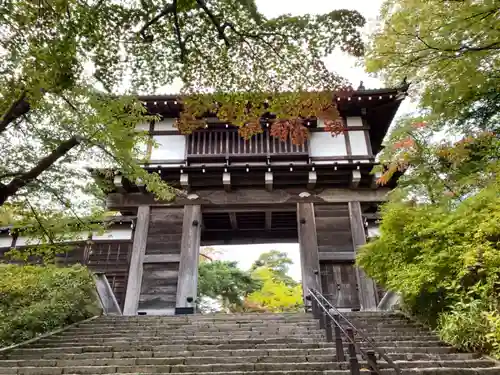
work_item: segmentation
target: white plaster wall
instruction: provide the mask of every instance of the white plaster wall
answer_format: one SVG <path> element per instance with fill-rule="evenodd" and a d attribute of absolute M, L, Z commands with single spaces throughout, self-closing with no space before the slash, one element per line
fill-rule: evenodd
<path fill-rule="evenodd" d="M 138 131 L 149 131 L 150 124 L 148 123 L 150 122 L 143 122 L 145 123 L 140 123 L 136 125 L 135 130 Z"/>
<path fill-rule="evenodd" d="M 368 150 L 366 142 L 365 135 L 364 131 L 349 131 L 349 135 L 352 155 L 368 155 Z"/>
<path fill-rule="evenodd" d="M 347 155 L 346 145 L 345 144 L 345 138 L 344 134 L 333 136 L 328 132 L 313 132 L 310 136 L 310 156 L 313 157 L 343 156 Z"/>
<path fill-rule="evenodd" d="M 124 229 L 115 229 L 107 231 L 103 232 L 105 233 L 99 234 L 98 232 L 94 232 L 92 235 L 92 240 L 128 240 L 132 239 L 132 228 L 128 229 L 122 228 Z"/>
<path fill-rule="evenodd" d="M 348 117 L 346 118 L 347 122 L 347 126 L 350 127 L 359 127 L 363 126 L 362 118 L 360 117 Z"/>
<path fill-rule="evenodd" d="M 171 118 L 166 118 L 168 119 L 162 119 L 164 120 L 155 123 L 154 126 L 154 130 L 157 131 L 163 131 L 178 130 L 174 127 L 175 119 Z"/>
<path fill-rule="evenodd" d="M 30 245 L 35 245 L 40 243 L 40 241 L 39 239 L 35 239 L 25 236 L 19 236 L 16 241 L 16 247 L 20 247 Z"/>
<path fill-rule="evenodd" d="M 368 234 L 368 238 L 371 238 L 376 237 L 380 235 L 380 231 L 378 226 L 376 225 L 371 226 L 371 225 L 367 227 Z"/>
<path fill-rule="evenodd" d="M 11 236 L 7 234 L 8 235 L 0 235 L 0 248 L 3 248 L 10 247 L 12 243 L 12 238 Z"/>
<path fill-rule="evenodd" d="M 173 160 L 185 160 L 185 150 L 186 144 L 184 135 L 163 135 L 161 136 L 153 136 L 154 140 L 158 143 L 158 147 L 153 147 L 151 154 L 151 162 L 158 160 L 167 160 L 165 161 Z"/>

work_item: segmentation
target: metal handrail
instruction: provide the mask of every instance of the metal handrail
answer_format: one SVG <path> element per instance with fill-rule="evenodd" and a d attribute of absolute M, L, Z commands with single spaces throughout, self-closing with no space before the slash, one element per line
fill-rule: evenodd
<path fill-rule="evenodd" d="M 348 340 L 351 369 L 351 374 L 355 375 L 359 375 L 359 365 L 357 361 L 356 353 L 360 353 L 363 358 L 367 361 L 373 375 L 381 375 L 381 371 L 376 362 L 375 352 L 379 355 L 379 358 L 383 358 L 395 371 L 397 375 L 401 375 L 401 371 L 398 365 L 382 350 L 376 346 L 374 340 L 368 337 L 362 332 L 320 293 L 314 289 L 308 288 L 308 293 L 312 296 L 313 312 L 316 318 L 320 318 L 320 326 L 326 330 L 327 336 L 327 341 L 333 341 L 333 335 L 331 331 L 332 327 L 329 325 L 330 321 L 334 323 L 335 336 L 337 356 L 337 361 L 344 360 L 344 354 L 342 344 L 342 338 L 340 335 L 341 331 Z M 354 333 L 361 337 L 364 341 L 368 343 L 373 350 L 365 352 L 354 340 Z M 323 310 L 323 316 L 324 320 L 321 320 L 321 316 L 316 316 L 317 312 L 315 308 L 315 302 L 319 308 Z M 346 329 L 340 324 L 339 317 L 350 327 Z M 333 317 L 331 312 L 333 309 Z"/>

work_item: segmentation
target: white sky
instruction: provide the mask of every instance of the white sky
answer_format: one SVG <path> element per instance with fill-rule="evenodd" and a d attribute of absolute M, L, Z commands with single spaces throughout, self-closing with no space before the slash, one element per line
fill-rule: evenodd
<path fill-rule="evenodd" d="M 290 13 L 294 15 L 327 13 L 333 10 L 345 8 L 359 11 L 367 19 L 367 25 L 364 30 L 365 36 L 373 29 L 382 0 L 352 0 L 348 1 L 332 0 L 256 0 L 259 10 L 269 17 L 275 17 L 285 13 Z M 223 251 L 218 259 L 236 261 L 242 269 L 248 269 L 261 253 L 273 250 L 286 252 L 294 263 L 290 270 L 289 275 L 296 280 L 301 280 L 300 259 L 298 244 L 261 244 L 263 245 L 227 246 L 216 247 Z M 358 60 L 337 51 L 325 60 L 329 68 L 350 80 L 354 88 L 358 86 L 360 81 L 363 81 L 366 88 L 383 88 L 382 82 L 376 78 L 367 74 Z M 401 106 L 398 115 L 413 110 L 413 106 L 407 98 Z"/>

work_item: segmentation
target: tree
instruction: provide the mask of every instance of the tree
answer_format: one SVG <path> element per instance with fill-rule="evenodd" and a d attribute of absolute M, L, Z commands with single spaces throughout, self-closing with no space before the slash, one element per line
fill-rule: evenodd
<path fill-rule="evenodd" d="M 497 26 L 500 12 L 497 0 L 474 1 L 470 0 L 461 1 L 386 0 L 382 6 L 380 26 L 367 47 L 367 70 L 381 74 L 387 84 L 396 84 L 407 78 L 420 100 L 420 107 L 432 120 L 436 126 L 452 125 L 463 130 L 498 130 L 500 107 L 500 77 L 498 73 L 500 65 L 500 30 Z"/>
<path fill-rule="evenodd" d="M 281 252 L 277 250 L 273 250 L 261 254 L 257 260 L 252 264 L 251 271 L 252 272 L 260 268 L 264 268 L 269 269 L 272 273 L 273 277 L 277 280 L 282 281 L 286 284 L 290 286 L 295 286 L 297 283 L 287 274 L 289 270 L 289 266 L 293 264 L 293 261 L 288 256 L 285 252 Z"/>
<path fill-rule="evenodd" d="M 138 122 L 153 120 L 134 98 L 137 92 L 149 92 L 181 80 L 184 110 L 178 126 L 186 131 L 201 124 L 194 117 L 211 110 L 220 118 L 242 126 L 242 136 L 256 132 L 255 121 L 265 110 L 277 114 L 275 133 L 302 139 L 306 130 L 298 116 L 316 115 L 334 119 L 336 112 L 329 95 L 304 92 L 316 89 L 334 90 L 345 85 L 345 81 L 325 68 L 320 58 L 338 48 L 360 57 L 363 50 L 359 30 L 365 21 L 358 12 L 341 10 L 318 16 L 282 16 L 270 19 L 260 14 L 253 0 L 173 0 L 167 1 L 61 0 L 56 2 L 21 0 L 6 0 L 0 10 L 2 56 L 0 60 L 0 206 L 10 199 L 26 202 L 26 213 L 50 199 L 67 211 L 75 204 L 68 198 L 77 192 L 88 193 L 86 184 L 78 182 L 77 177 L 89 177 L 73 165 L 78 161 L 112 167 L 133 181 L 140 180 L 160 198 L 170 199 L 176 192 L 166 186 L 156 173 L 149 174 L 142 170 L 136 160 L 141 157 L 137 143 L 145 138 L 132 130 Z"/>
<path fill-rule="evenodd" d="M 260 287 L 260 283 L 256 280 L 248 273 L 238 268 L 236 262 L 215 260 L 213 261 L 201 262 L 198 270 L 199 274 L 198 279 L 198 292 L 199 298 L 208 297 L 220 301 L 223 309 L 231 311 L 241 309 L 244 299 L 247 295 Z"/>
<path fill-rule="evenodd" d="M 282 280 L 276 277 L 275 271 L 267 267 L 259 267 L 251 274 L 256 279 L 261 281 L 262 285 L 260 289 L 254 291 L 247 296 L 245 300 L 245 306 L 252 310 L 272 312 L 284 312 L 299 311 L 303 304 L 302 293 L 302 288 L 297 282 L 293 285 L 289 285 Z"/>
<path fill-rule="evenodd" d="M 500 140 L 498 136 L 499 102 L 500 29 L 496 26 L 500 11 L 495 1 L 456 1 L 386 0 L 382 9 L 382 22 L 378 31 L 371 39 L 367 55 L 367 70 L 380 73 L 389 84 L 408 78 L 419 101 L 417 112 L 401 118 L 393 129 L 379 158 L 381 164 L 374 169 L 383 173 L 378 183 L 383 185 L 396 173 L 402 174 L 389 202 L 381 207 L 380 236 L 362 248 L 357 258 L 358 264 L 381 285 L 402 295 L 404 308 L 418 318 L 436 327 L 444 340 L 463 349 L 500 353 L 499 278 L 499 204 Z"/>

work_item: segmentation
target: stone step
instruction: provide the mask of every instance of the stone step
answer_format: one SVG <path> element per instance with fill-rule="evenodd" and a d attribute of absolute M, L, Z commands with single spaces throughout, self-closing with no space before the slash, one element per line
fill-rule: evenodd
<path fill-rule="evenodd" d="M 112 345 L 124 343 L 143 344 L 156 344 L 160 345 L 179 344 L 183 345 L 196 344 L 205 344 L 216 345 L 224 343 L 276 343 L 307 342 L 326 341 L 323 335 L 311 335 L 304 337 L 299 335 L 297 336 L 244 336 L 240 337 L 232 336 L 205 336 L 179 337 L 135 337 L 131 336 L 127 337 L 99 338 L 89 338 L 85 339 L 80 337 L 72 339 L 67 337 L 61 338 L 45 338 L 33 344 L 33 347 L 46 347 L 57 346 L 64 347 L 78 345 L 78 346 L 87 345 L 93 346 L 106 345 Z M 374 340 L 377 345 L 382 345 L 389 343 L 405 346 L 436 346 L 445 345 L 436 337 L 425 338 L 422 340 L 415 338 L 406 340 L 399 337 L 397 339 L 391 337 Z M 363 343 L 368 341 L 356 337 L 356 343 Z M 345 344 L 349 342 L 344 336 L 342 342 Z"/>
<path fill-rule="evenodd" d="M 89 358 L 96 356 L 106 355 L 115 357 L 119 356 L 124 352 L 133 352 L 150 353 L 154 357 L 156 353 L 161 353 L 161 356 L 227 356 L 235 352 L 241 353 L 245 352 L 255 355 L 274 350 L 288 350 L 293 349 L 310 351 L 311 350 L 323 348 L 331 348 L 333 352 L 333 345 L 324 343 L 310 344 L 299 344 L 260 344 L 253 348 L 234 346 L 236 345 L 211 345 L 207 346 L 195 345 L 191 345 L 186 347 L 176 346 L 143 346 L 125 347 L 120 350 L 110 346 L 85 347 L 43 348 L 27 348 L 19 349 L 7 355 L 7 359 L 25 359 L 48 358 L 60 358 L 60 354 L 81 354 L 88 353 Z M 378 348 L 388 354 L 431 354 L 436 355 L 456 353 L 456 349 L 444 346 L 432 347 L 421 347 L 383 346 Z M 362 347 L 364 349 L 369 351 L 370 347 Z"/>
<path fill-rule="evenodd" d="M 189 356 L 185 357 L 147 357 L 143 358 L 139 357 L 122 358 L 52 359 L 22 360 L 8 360 L 0 361 L 0 367 L 55 367 L 84 366 L 107 366 L 150 365 L 204 365 L 226 363 L 275 363 L 320 362 L 326 363 L 336 361 L 336 355 L 324 355 L 266 356 L 243 356 L 193 357 Z M 401 367 L 411 367 L 411 363 L 415 363 L 414 367 L 422 367 L 428 364 L 440 364 L 441 367 L 453 367 L 457 364 L 467 363 L 469 367 L 488 367 L 492 365 L 491 361 L 482 359 L 478 359 L 471 357 L 462 357 L 439 358 L 435 359 L 427 358 L 421 358 L 410 361 L 403 356 L 391 357 L 396 363 L 400 363 Z M 386 362 L 380 361 L 381 365 Z"/>
<path fill-rule="evenodd" d="M 38 341 L 37 344 L 54 343 L 75 343 L 86 344 L 112 342 L 126 342 L 130 341 L 139 342 L 148 342 L 148 341 L 168 344 L 173 341 L 177 342 L 186 341 L 193 341 L 206 340 L 217 341 L 238 340 L 273 339 L 277 337 L 282 338 L 300 338 L 308 339 L 315 338 L 326 342 L 325 333 L 321 332 L 307 335 L 299 334 L 275 335 L 264 333 L 260 333 L 244 335 L 213 335 L 207 336 L 195 335 L 191 336 L 187 335 L 118 335 L 82 336 L 73 337 L 68 335 L 47 337 Z M 394 335 L 392 336 L 369 336 L 369 340 L 376 343 L 400 341 L 433 342 L 440 342 L 439 338 L 433 335 L 423 336 L 400 336 Z M 362 342 L 366 341 L 362 336 L 355 336 L 356 342 Z M 348 341 L 343 335 L 342 337 L 344 342 Z"/>
<path fill-rule="evenodd" d="M 200 358 L 213 358 L 213 360 L 228 358 L 243 358 L 247 357 L 258 358 L 270 358 L 289 357 L 300 358 L 305 357 L 309 360 L 312 358 L 322 358 L 326 357 L 334 360 L 336 357 L 334 348 L 318 348 L 314 349 L 277 349 L 265 350 L 261 349 L 243 350 L 210 350 L 190 352 L 188 351 L 170 351 L 166 352 L 156 351 L 138 351 L 104 352 L 68 353 L 54 352 L 44 353 L 43 356 L 35 356 L 35 359 L 26 359 L 30 356 L 25 353 L 10 355 L 13 361 L 36 361 L 40 358 L 51 360 L 85 360 L 106 359 L 129 358 L 135 359 L 152 358 L 180 358 L 188 360 L 194 358 L 195 361 Z M 419 360 L 467 360 L 480 358 L 480 355 L 473 353 L 400 353 L 386 352 L 392 360 L 402 360 L 406 361 Z"/>
<path fill-rule="evenodd" d="M 224 329 L 200 330 L 188 329 L 190 330 L 170 330 L 163 327 L 143 327 L 145 328 L 127 329 L 114 329 L 110 328 L 106 329 L 82 329 L 72 328 L 66 331 L 66 334 L 84 334 L 88 335 L 117 333 L 124 334 L 128 333 L 131 334 L 153 332 L 163 335 L 178 332 L 182 333 L 205 332 L 231 332 L 272 331 L 276 328 L 262 327 L 257 327 L 250 329 L 240 329 L 236 330 Z M 364 328 L 358 327 L 359 331 L 367 334 L 376 335 L 386 335 L 395 334 L 412 335 L 416 334 L 420 335 L 425 334 L 433 333 L 427 329 L 422 328 L 418 329 L 413 328 L 395 329 L 389 329 L 384 327 L 368 328 Z M 292 330 L 287 327 L 279 327 L 275 329 L 277 333 L 282 331 L 284 332 Z M 308 330 L 304 330 L 303 332 L 314 331 L 319 331 L 319 326 L 317 327 L 312 327 Z"/>
<path fill-rule="evenodd" d="M 121 359 L 121 363 L 116 363 L 109 365 L 96 365 L 72 364 L 68 366 L 53 366 L 45 367 L 41 366 L 27 367 L 0 367 L 0 374 L 35 375 L 90 374 L 131 373 L 186 373 L 190 372 L 197 373 L 244 371 L 286 371 L 309 370 L 317 371 L 336 370 L 349 370 L 350 366 L 349 362 L 302 362 L 280 363 L 266 363 L 262 362 L 202 364 L 187 365 L 183 364 L 165 364 L 160 361 L 152 364 L 131 363 L 134 361 Z M 402 369 L 449 368 L 453 369 L 466 368 L 481 369 L 495 366 L 494 362 L 483 360 L 474 360 L 470 361 L 441 361 L 437 362 L 426 361 L 400 362 L 396 364 Z M 387 364 L 382 362 L 378 364 L 380 368 L 392 368 Z M 361 362 L 359 367 L 368 368 L 368 363 Z"/>
<path fill-rule="evenodd" d="M 227 336 L 228 332 L 224 331 L 169 331 L 171 332 L 145 330 L 141 332 L 120 332 L 92 333 L 69 331 L 65 331 L 55 336 L 51 336 L 54 338 L 81 338 L 85 339 L 98 337 L 101 338 L 128 337 L 180 337 L 207 336 L 212 337 L 223 336 Z M 238 336 L 263 336 L 271 334 L 278 335 L 302 334 L 306 336 L 308 335 L 325 334 L 325 330 L 321 329 L 302 331 L 289 330 L 267 331 L 260 330 L 252 331 L 235 331 L 231 332 L 233 337 Z M 380 334 L 368 336 L 374 340 L 395 340 L 399 338 L 406 340 L 414 338 L 424 340 L 438 337 L 431 332 L 425 332 L 420 334 L 405 334 L 393 333 L 386 335 Z M 364 334 L 366 332 L 360 331 Z"/>

